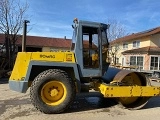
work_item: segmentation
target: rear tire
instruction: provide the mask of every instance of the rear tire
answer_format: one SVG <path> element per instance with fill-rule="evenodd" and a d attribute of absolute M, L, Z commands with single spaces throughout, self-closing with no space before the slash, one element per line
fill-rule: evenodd
<path fill-rule="evenodd" d="M 48 114 L 55 113 L 60 113 L 67 109 L 73 101 L 75 97 L 76 93 L 75 85 L 73 80 L 70 78 L 68 76 L 66 72 L 58 69 L 50 69 L 41 73 L 36 77 L 32 83 L 30 90 L 30 96 L 32 104 L 39 110 L 44 113 Z"/>

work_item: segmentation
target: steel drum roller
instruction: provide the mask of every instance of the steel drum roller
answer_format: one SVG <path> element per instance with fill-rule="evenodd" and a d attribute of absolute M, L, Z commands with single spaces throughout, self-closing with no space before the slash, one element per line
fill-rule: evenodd
<path fill-rule="evenodd" d="M 142 73 L 134 71 L 126 70 L 115 68 L 109 67 L 108 70 L 107 70 L 102 78 L 103 78 L 103 82 L 107 83 L 108 84 L 122 86 L 145 86 L 150 85 L 149 81 L 148 80 Z M 129 109 L 139 109 L 143 107 L 148 101 L 149 97 L 120 97 L 115 99 L 125 107 Z"/>

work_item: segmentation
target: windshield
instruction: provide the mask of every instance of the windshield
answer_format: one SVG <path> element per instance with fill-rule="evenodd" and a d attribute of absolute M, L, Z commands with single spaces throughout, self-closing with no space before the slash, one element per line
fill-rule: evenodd
<path fill-rule="evenodd" d="M 108 46 L 109 42 L 108 44 L 108 40 L 106 30 L 103 30 L 102 33 L 102 46 Z"/>
<path fill-rule="evenodd" d="M 107 31 L 106 30 L 108 29 L 104 29 L 104 31 L 103 29 L 101 35 L 102 33 L 102 63 L 103 69 L 102 67 L 103 74 L 105 71 L 107 66 L 108 67 L 109 66 L 109 62 L 110 62 L 108 55 L 109 57 L 109 51 L 108 50 L 109 44 L 107 36 Z"/>

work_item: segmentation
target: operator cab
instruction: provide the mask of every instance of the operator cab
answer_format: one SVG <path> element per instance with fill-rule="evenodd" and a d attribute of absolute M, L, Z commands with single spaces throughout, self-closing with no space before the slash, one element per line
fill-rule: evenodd
<path fill-rule="evenodd" d="M 107 56 L 108 41 L 107 37 L 107 33 L 106 33 L 109 26 L 110 25 L 100 23 L 84 21 L 79 21 L 76 19 L 75 18 L 74 23 L 75 23 L 73 27 L 74 29 L 73 39 L 75 42 L 75 49 L 74 47 L 76 61 L 80 72 L 80 76 L 83 77 L 98 77 L 103 75 L 109 64 L 106 62 Z"/>

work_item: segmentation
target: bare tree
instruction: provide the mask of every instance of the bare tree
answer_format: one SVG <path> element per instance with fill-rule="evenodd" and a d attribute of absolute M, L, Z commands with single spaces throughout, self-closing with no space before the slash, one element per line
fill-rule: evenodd
<path fill-rule="evenodd" d="M 120 56 L 117 55 L 119 50 L 120 50 L 120 48 L 118 44 L 114 44 L 114 46 L 110 45 L 109 49 L 109 53 L 111 57 L 112 61 L 113 64 L 116 65 L 118 61 L 117 60 Z"/>
<path fill-rule="evenodd" d="M 109 41 L 112 41 L 122 37 L 126 35 L 127 35 L 126 29 L 123 24 L 122 24 L 115 19 L 109 19 L 108 22 L 110 25 L 109 29 L 108 30 L 108 37 Z"/>
<path fill-rule="evenodd" d="M 119 22 L 115 19 L 109 19 L 108 22 L 110 25 L 110 26 L 107 33 L 108 33 L 108 38 L 109 42 L 110 42 L 117 39 L 122 37 L 126 35 L 127 35 L 126 28 Z M 113 44 L 114 45 L 110 44 L 109 52 L 112 58 L 112 61 L 114 65 L 117 63 L 116 59 L 120 56 L 117 56 L 117 54 L 120 49 L 119 45 L 115 43 Z"/>
<path fill-rule="evenodd" d="M 13 59 L 15 54 L 15 50 L 16 48 L 15 44 L 18 38 L 18 34 L 22 28 L 23 26 L 23 22 L 25 18 L 26 20 L 26 11 L 27 11 L 29 7 L 27 3 L 28 2 L 22 3 L 19 1 L 21 0 L 1 0 L 0 3 L 0 31 L 5 34 L 5 38 L 6 54 L 9 61 L 9 68 L 13 67 L 12 62 L 13 64 Z"/>

